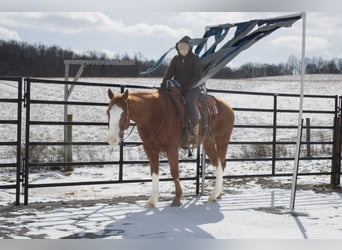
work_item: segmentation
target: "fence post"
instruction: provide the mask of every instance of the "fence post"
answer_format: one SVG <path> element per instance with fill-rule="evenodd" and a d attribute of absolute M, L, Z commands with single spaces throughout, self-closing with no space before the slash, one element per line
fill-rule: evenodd
<path fill-rule="evenodd" d="M 307 156 L 308 158 L 311 157 L 311 125 L 310 118 L 306 118 L 306 134 L 307 150 Z"/>
<path fill-rule="evenodd" d="M 272 151 L 272 175 L 275 175 L 275 171 L 276 157 L 277 149 L 276 151 L 277 142 L 276 144 L 277 136 L 277 100 L 278 94 L 274 94 L 273 112 L 273 134 Z"/>
<path fill-rule="evenodd" d="M 30 103 L 31 95 L 30 97 L 31 92 L 30 87 L 31 89 L 31 83 L 30 78 L 26 78 L 24 83 L 25 85 L 25 94 L 24 99 L 25 97 L 26 113 L 25 136 L 25 152 L 23 168 L 23 176 L 24 196 L 24 205 L 28 205 L 28 196 L 29 188 L 28 190 L 29 180 L 29 175 L 30 155 L 30 125 L 31 121 L 30 116 Z"/>
<path fill-rule="evenodd" d="M 16 184 L 16 205 L 19 206 L 20 204 L 20 194 L 21 176 L 22 160 L 21 149 L 21 145 L 22 131 L 21 133 L 22 125 L 22 90 L 23 78 L 19 78 L 18 81 L 18 95 L 17 116 L 17 150 L 16 155 L 17 159 L 17 163 Z"/>
<path fill-rule="evenodd" d="M 338 186 L 340 184 L 341 164 L 341 111 L 342 99 L 340 96 L 340 107 L 338 107 L 338 98 L 336 95 L 336 114 L 334 118 L 333 142 L 332 157 L 331 178 L 330 184 L 334 187 Z"/>
<path fill-rule="evenodd" d="M 119 154 L 119 180 L 120 182 L 123 181 L 123 176 L 124 160 L 124 137 L 123 135 L 122 141 L 123 142 L 119 144 L 120 149 Z M 120 88 L 120 92 L 123 93 L 124 93 L 125 89 L 125 86 L 121 85 Z"/>
<path fill-rule="evenodd" d="M 201 147 L 200 145 L 197 149 L 196 166 L 196 195 L 199 195 L 200 193 L 200 179 L 202 175 L 203 177 L 203 169 L 204 169 L 202 164 L 203 164 L 201 152 L 202 152 L 199 147 Z M 201 193 L 203 196 L 203 190 L 202 188 Z M 202 182 L 203 184 L 203 179 Z"/>

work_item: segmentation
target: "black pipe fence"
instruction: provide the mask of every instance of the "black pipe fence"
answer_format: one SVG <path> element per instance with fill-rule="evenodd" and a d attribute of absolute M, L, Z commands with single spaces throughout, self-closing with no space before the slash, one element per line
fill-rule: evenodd
<path fill-rule="evenodd" d="M 20 183 L 22 179 L 21 158 L 21 138 L 22 116 L 22 78 L 18 77 L 1 77 L 0 80 L 2 84 L 6 84 L 10 88 L 14 90 L 12 95 L 6 96 L 1 96 L 4 94 L 11 94 L 7 92 L 1 93 L 0 102 L 1 108 L 0 127 L 1 131 L 0 136 L 0 150 L 2 156 L 0 159 L 0 175 L 5 181 L 13 184 L 0 184 L 0 189 L 15 189 L 15 204 L 19 206 L 20 200 Z M 16 173 L 13 178 L 11 169 L 15 169 L 14 173 Z M 9 109 L 13 111 L 12 115 L 7 112 Z M 8 157 L 9 153 L 11 157 Z"/>
<path fill-rule="evenodd" d="M 25 106 L 25 138 L 16 142 L 25 141 L 22 169 L 17 163 L 18 170 L 17 189 L 21 183 L 24 190 L 24 204 L 28 204 L 29 190 L 33 188 L 88 185 L 150 182 L 149 174 L 141 178 L 130 178 L 127 174 L 130 165 L 148 166 L 148 159 L 145 157 L 136 130 L 131 134 L 126 131 L 124 143 L 118 148 L 105 157 L 88 157 L 91 152 L 95 152 L 100 146 L 100 151 L 109 150 L 105 137 L 108 124 L 105 113 L 107 102 L 106 90 L 111 87 L 116 93 L 123 92 L 126 88 L 132 91 L 140 89 L 152 89 L 148 86 L 87 82 L 72 82 L 52 80 L 25 78 L 24 102 Z M 245 161 L 270 163 L 270 168 L 263 173 L 234 174 L 226 175 L 225 178 L 292 176 L 292 170 L 278 170 L 277 163 L 294 160 L 293 154 L 280 154 L 279 151 L 283 151 L 287 148 L 295 146 L 295 138 L 284 138 L 282 131 L 297 131 L 297 122 L 284 122 L 283 115 L 298 115 L 298 104 L 290 108 L 285 108 L 282 100 L 298 100 L 300 95 L 292 94 L 283 94 L 207 89 L 208 94 L 223 96 L 228 100 L 232 96 L 241 96 L 241 99 L 253 96 L 258 96 L 263 99 L 270 98 L 271 105 L 266 107 L 246 107 L 238 105 L 233 107 L 238 117 L 251 113 L 255 116 L 268 115 L 270 120 L 261 123 L 256 120 L 252 123 L 237 119 L 233 134 L 237 134 L 230 143 L 231 147 L 261 150 L 266 149 L 272 152 L 265 155 L 261 153 L 249 155 L 236 153 L 227 157 L 228 164 Z M 315 116 L 326 115 L 332 122 L 327 125 L 316 124 L 303 126 L 305 130 L 316 131 L 326 134 L 334 134 L 329 138 L 318 138 L 303 141 L 302 145 L 310 148 L 316 146 L 323 148 L 328 147 L 333 149 L 323 155 L 306 155 L 299 157 L 301 161 L 309 160 L 326 161 L 331 162 L 331 169 L 299 172 L 299 175 L 331 175 L 335 183 L 339 182 L 340 175 L 341 141 L 340 134 L 335 131 L 341 131 L 341 123 L 338 119 L 341 115 L 339 96 L 315 95 L 304 95 L 306 100 L 320 101 L 325 100 L 332 104 L 322 111 L 316 108 L 304 109 L 304 114 L 311 114 Z M 73 182 L 32 181 L 29 174 L 42 172 L 45 168 L 55 168 L 62 169 L 90 167 L 99 168 L 108 165 L 113 166 L 113 178 L 92 180 L 82 180 Z M 192 168 L 187 175 L 181 176 L 181 180 L 195 182 L 197 195 L 198 194 L 202 173 L 207 170 L 201 163 L 201 151 L 198 150 L 195 159 L 182 158 L 179 163 L 191 163 Z M 63 148 L 67 145 L 72 146 L 74 154 L 81 154 L 70 162 L 65 162 L 63 157 L 57 156 L 64 154 Z M 252 134 L 259 130 L 266 131 L 269 136 L 260 136 L 260 139 L 250 136 L 243 141 L 239 137 L 247 130 L 252 130 Z M 78 86 L 74 89 L 73 98 L 65 103 L 63 93 L 65 84 Z M 63 136 L 64 126 L 72 126 L 76 140 L 65 142 Z M 73 121 L 64 121 L 63 106 L 68 105 L 73 115 Z M 160 178 L 161 181 L 172 181 L 170 177 Z M 16 103 L 21 103 L 21 93 L 18 92 L 18 98 Z M 21 117 L 18 116 L 17 125 L 21 128 Z M 139 160 L 131 156 L 136 150 Z M 87 150 L 85 154 L 83 147 L 91 147 L 95 149 Z M 162 157 L 161 164 L 167 164 L 166 158 Z M 20 143 L 16 143 L 17 149 L 20 153 Z M 90 101 L 88 96 L 89 92 L 93 94 Z M 51 91 L 50 97 L 45 95 Z M 206 175 L 208 179 L 214 176 Z M 17 204 L 20 202 L 17 194 Z M 44 88 L 44 95 L 40 92 Z M 82 148 L 76 152 L 77 147 Z M 18 130 L 18 138 L 21 136 Z M 50 157 L 56 153 L 56 157 Z M 47 149 L 51 150 L 44 153 Z"/>
<path fill-rule="evenodd" d="M 232 145 L 272 145 L 272 153 L 271 157 L 262 157 L 243 159 L 227 159 L 227 161 L 272 161 L 272 175 L 276 174 L 275 165 L 277 161 L 294 160 L 294 157 L 277 157 L 277 145 L 295 145 L 296 141 L 294 137 L 293 140 L 281 141 L 277 140 L 277 134 L 282 130 L 292 130 L 296 131 L 298 128 L 298 124 L 285 125 L 281 124 L 277 121 L 278 114 L 298 114 L 298 109 L 289 109 L 279 108 L 278 105 L 279 99 L 284 98 L 294 98 L 298 99 L 299 95 L 295 94 L 250 92 L 242 91 L 232 91 L 209 89 L 206 92 L 215 94 L 220 93 L 235 95 L 273 97 L 273 108 L 244 108 L 234 107 L 235 112 L 244 112 L 267 113 L 271 113 L 273 118 L 271 124 L 262 125 L 256 124 L 235 124 L 234 129 L 238 128 L 245 129 L 251 128 L 256 129 L 268 129 L 272 130 L 272 140 L 265 140 L 257 141 L 259 140 L 247 141 L 233 141 L 229 143 Z M 304 125 L 302 129 L 309 130 L 317 130 L 321 131 L 324 130 L 333 131 L 335 126 L 333 121 L 335 116 L 336 117 L 340 116 L 340 107 L 338 101 L 340 97 L 336 95 L 304 95 L 304 99 L 317 99 L 315 100 L 323 99 L 330 100 L 333 104 L 330 110 L 306 109 L 302 110 L 304 114 L 310 114 L 329 115 L 331 119 L 331 125 Z M 338 143 L 333 136 L 332 139 L 328 141 L 317 140 L 315 141 L 302 141 L 300 145 L 331 145 L 338 144 Z M 314 156 L 300 157 L 300 160 L 332 160 L 332 155 L 327 156 Z"/>

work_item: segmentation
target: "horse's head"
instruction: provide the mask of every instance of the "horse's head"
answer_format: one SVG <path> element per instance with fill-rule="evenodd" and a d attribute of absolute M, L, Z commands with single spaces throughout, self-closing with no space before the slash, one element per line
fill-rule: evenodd
<path fill-rule="evenodd" d="M 110 88 L 108 90 L 108 96 L 110 100 L 107 111 L 108 120 L 109 124 L 108 133 L 108 143 L 113 146 L 118 144 L 122 138 L 124 130 L 128 128 L 130 123 L 127 100 L 128 96 L 128 90 L 121 94 L 114 95 Z"/>

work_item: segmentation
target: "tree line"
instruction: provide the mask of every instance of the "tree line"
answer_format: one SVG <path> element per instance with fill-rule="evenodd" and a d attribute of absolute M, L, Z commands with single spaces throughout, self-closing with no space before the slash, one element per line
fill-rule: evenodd
<path fill-rule="evenodd" d="M 127 55 L 116 55 L 110 58 L 107 54 L 91 51 L 84 54 L 79 54 L 71 50 L 61 48 L 57 46 L 33 45 L 23 42 L 0 40 L 0 76 L 20 76 L 43 77 L 64 77 L 65 71 L 64 60 L 82 60 L 109 60 L 124 61 L 129 60 L 134 62 L 134 66 L 89 66 L 84 72 L 82 76 L 87 77 L 140 77 L 140 73 L 155 64 L 153 60 L 143 60 L 140 54 L 134 56 L 133 58 Z M 273 64 L 247 63 L 237 68 L 226 67 L 216 74 L 214 78 L 242 78 L 268 76 L 285 75 L 299 74 L 301 70 L 301 62 L 296 56 L 290 56 L 286 63 Z M 336 58 L 329 60 L 325 60 L 319 56 L 312 58 L 306 58 L 306 73 L 311 74 L 338 74 L 342 73 L 342 58 Z M 157 77 L 162 77 L 167 68 L 168 62 L 162 64 L 159 69 L 148 76 Z M 76 75 L 79 65 L 70 65 L 70 76 Z"/>

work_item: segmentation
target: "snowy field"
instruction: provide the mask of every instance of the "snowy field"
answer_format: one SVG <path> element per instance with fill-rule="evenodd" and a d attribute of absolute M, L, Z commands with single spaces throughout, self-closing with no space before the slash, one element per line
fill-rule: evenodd
<path fill-rule="evenodd" d="M 158 239 L 286 239 L 342 239 L 342 196 L 340 190 L 329 189 L 330 176 L 308 176 L 299 178 L 296 202 L 296 217 L 289 212 L 291 177 L 268 178 L 226 179 L 222 198 L 217 203 L 206 203 L 207 197 L 213 186 L 213 180 L 207 180 L 204 196 L 195 197 L 195 186 L 193 181 L 182 181 L 184 195 L 182 208 L 170 208 L 173 186 L 170 182 L 160 182 L 160 201 L 157 208 L 147 209 L 143 207 L 150 191 L 150 183 L 123 184 L 30 189 L 29 206 L 13 207 L 14 190 L 0 190 L 0 238 L 22 239 L 27 238 L 46 238 L 50 239 L 69 238 Z M 208 80 L 208 88 L 220 88 L 237 91 L 250 91 L 274 93 L 299 93 L 299 76 L 288 76 L 235 80 Z M 30 183 L 51 183 L 96 180 L 111 180 L 117 178 L 118 167 L 104 165 L 95 167 L 77 167 L 70 175 L 59 171 L 34 170 L 30 175 Z M 317 75 L 306 77 L 305 94 L 342 95 L 342 75 Z M 74 161 L 106 161 L 117 160 L 117 150 L 106 146 L 74 146 Z M 274 96 L 240 96 L 219 94 L 234 107 L 257 108 L 272 108 Z M 224 173 L 229 175 L 270 173 L 270 162 L 230 162 Z M 70 101 L 107 102 L 106 88 L 75 87 Z M 74 121 L 106 122 L 105 107 L 76 107 L 71 107 Z M 63 121 L 63 107 L 54 105 L 35 105 L 31 111 L 31 120 Z M 63 132 L 60 126 L 36 126 L 31 130 L 30 141 L 63 141 Z M 63 100 L 63 86 L 37 84 L 32 89 L 32 99 Z M 74 141 L 96 141 L 101 142 L 106 140 L 106 128 L 81 127 L 74 128 L 73 137 Z M 233 133 L 233 141 L 242 141 L 253 138 L 257 141 L 269 141 L 272 135 L 266 130 L 248 130 L 236 129 Z M 248 112 L 238 112 L 236 116 L 236 124 L 272 124 L 272 115 L 261 116 Z M 85 79 L 89 81 L 139 85 L 158 85 L 161 79 L 129 79 Z M 330 170 L 331 161 L 302 161 L 300 165 L 300 172 L 325 172 Z M 124 173 L 124 179 L 149 178 L 149 166 L 132 165 Z M 318 102 L 314 99 L 307 99 L 304 103 L 304 109 L 332 110 L 334 102 L 330 100 Z M 310 115 L 311 125 L 331 126 L 333 115 Z M 15 86 L 7 82 L 0 82 L 0 98 L 14 97 L 16 92 Z M 49 163 L 58 161 L 60 156 L 57 148 L 52 148 L 36 161 Z M 298 99 L 279 97 L 278 108 L 289 109 L 297 109 L 299 104 Z M 128 148 L 124 153 L 125 159 L 131 160 L 146 159 L 141 148 Z M 0 184 L 12 184 L 15 179 L 15 172 L 1 169 Z M 15 136 L 14 126 L 1 126 L 1 140 L 13 140 Z M 13 162 L 13 149 L 2 147 L 0 160 L 3 164 Z M 282 125 L 297 124 L 297 115 L 279 115 L 277 122 Z M 0 112 L 1 118 L 14 119 L 13 105 L 1 106 Z M 293 161 L 277 163 L 277 172 L 292 173 Z M 195 167 L 191 164 L 181 164 L 181 176 L 194 175 Z M 229 150 L 227 157 L 238 158 L 241 154 L 241 147 L 232 146 Z M 279 140 L 288 140 L 296 136 L 296 131 L 286 131 L 278 135 Z M 170 176 L 168 167 L 165 163 L 161 168 L 161 174 L 163 178 Z M 324 140 L 331 140 L 332 131 L 316 135 Z M 128 140 L 138 140 L 135 131 Z M 213 168 L 209 166 L 206 173 L 211 176 Z M 288 148 L 288 154 L 292 154 L 294 149 Z"/>

